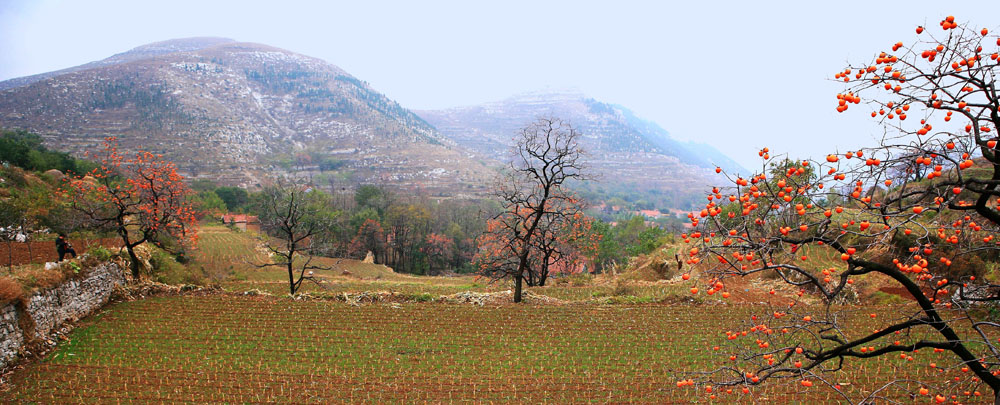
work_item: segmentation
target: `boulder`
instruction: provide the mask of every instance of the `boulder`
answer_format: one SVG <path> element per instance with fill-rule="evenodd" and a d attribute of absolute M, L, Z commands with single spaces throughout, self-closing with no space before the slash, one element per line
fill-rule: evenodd
<path fill-rule="evenodd" d="M 65 178 L 67 176 L 60 171 L 56 169 L 51 169 L 44 172 L 43 175 L 50 177 L 56 180 L 61 180 Z"/>

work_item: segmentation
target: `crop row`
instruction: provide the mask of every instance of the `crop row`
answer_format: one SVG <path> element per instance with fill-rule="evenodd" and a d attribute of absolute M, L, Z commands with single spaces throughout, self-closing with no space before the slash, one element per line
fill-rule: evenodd
<path fill-rule="evenodd" d="M 351 306 L 335 302 L 220 296 L 158 298 L 118 304 L 94 318 L 89 326 L 74 330 L 70 340 L 44 359 L 13 375 L 10 391 L 0 394 L 0 400 L 43 399 L 47 402 L 108 402 L 112 400 L 226 402 L 326 402 L 460 400 L 554 402 L 602 402 L 606 401 L 675 402 L 710 399 L 705 386 L 679 387 L 674 382 L 717 367 L 726 356 L 727 338 L 719 332 L 727 319 L 745 317 L 759 309 L 747 306 L 625 305 L 606 306 L 586 305 L 481 307 L 469 305 L 421 304 Z M 828 376 L 852 394 L 867 392 L 894 378 L 922 379 L 936 375 L 925 367 L 913 367 L 914 361 L 888 357 L 846 365 L 846 372 Z M 751 387 L 748 395 L 737 386 L 732 393 L 713 391 L 721 399 L 748 401 L 784 397 L 820 400 L 835 398 L 829 388 L 805 388 L 791 381 Z M 944 356 L 927 352 L 918 361 L 945 361 Z M 890 395 L 907 396 L 903 388 Z"/>

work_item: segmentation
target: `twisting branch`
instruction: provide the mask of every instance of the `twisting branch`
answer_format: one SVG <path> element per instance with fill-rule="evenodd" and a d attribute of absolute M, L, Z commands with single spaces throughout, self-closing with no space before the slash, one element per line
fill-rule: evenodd
<path fill-rule="evenodd" d="M 878 146 L 831 154 L 821 161 L 772 158 L 767 148 L 760 150 L 761 171 L 749 178 L 729 178 L 731 185 L 713 189 L 703 210 L 689 217 L 695 230 L 683 237 L 691 246 L 688 263 L 700 266 L 713 292 L 724 289 L 731 278 L 769 273 L 799 293 L 818 296 L 821 306 L 794 300 L 788 307 L 753 317 L 745 330 L 727 335 L 731 364 L 708 374 L 706 383 L 753 386 L 777 378 L 797 378 L 807 387 L 826 372 L 840 369 L 848 362 L 897 354 L 909 359 L 921 348 L 950 354 L 968 374 L 952 376 L 944 383 L 921 382 L 918 392 L 910 382 L 892 381 L 866 397 L 892 400 L 890 389 L 909 389 L 908 395 L 929 395 L 932 386 L 940 402 L 952 395 L 970 395 L 983 385 L 1000 393 L 1000 350 L 996 346 L 996 325 L 974 306 L 1000 301 L 1000 287 L 983 279 L 986 262 L 1000 263 L 1000 202 L 1000 158 L 996 152 L 1000 105 L 995 86 L 1000 66 L 1000 39 L 955 23 L 951 17 L 940 22 L 948 36 L 939 40 L 925 33 L 911 47 L 900 43 L 861 66 L 851 66 L 834 76 L 850 87 L 837 96 L 839 113 L 863 104 L 888 130 Z M 878 274 L 914 299 L 909 312 L 859 314 L 863 309 L 839 305 L 854 291 L 853 282 Z M 752 336 L 756 341 L 744 343 L 744 336 Z"/>
<path fill-rule="evenodd" d="M 569 247 L 561 238 L 583 220 L 579 199 L 563 187 L 567 181 L 588 179 L 582 162 L 583 152 L 578 143 L 580 134 L 568 123 L 554 118 L 541 118 L 521 130 L 512 154 L 513 159 L 506 171 L 498 176 L 494 190 L 502 208 L 501 212 L 489 221 L 486 233 L 480 237 L 477 261 L 483 274 L 494 279 L 513 278 L 515 283 L 514 302 L 521 302 L 523 282 L 532 285 L 544 283 L 551 261 L 566 254 L 556 246 Z"/>
<path fill-rule="evenodd" d="M 126 156 L 119 150 L 116 138 L 110 137 L 105 140 L 103 149 L 95 156 L 100 165 L 85 176 L 68 179 L 63 191 L 67 194 L 72 194 L 71 207 L 88 217 L 93 226 L 114 231 L 119 235 L 130 258 L 130 266 L 133 278 L 139 278 L 140 261 L 135 251 L 136 247 L 148 241 L 168 249 L 167 242 L 177 242 L 181 248 L 193 247 L 196 242 L 196 228 L 195 209 L 188 199 L 190 192 L 172 162 L 163 160 L 162 156 L 140 151 L 133 156 Z"/>

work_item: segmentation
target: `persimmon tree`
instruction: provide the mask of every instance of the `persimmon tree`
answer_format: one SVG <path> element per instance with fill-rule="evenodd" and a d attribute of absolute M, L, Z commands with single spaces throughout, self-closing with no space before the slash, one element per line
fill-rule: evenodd
<path fill-rule="evenodd" d="M 67 196 L 72 208 L 84 214 L 93 226 L 113 231 L 118 234 L 129 257 L 132 277 L 137 279 L 140 275 L 140 261 L 134 249 L 142 243 L 150 242 L 178 253 L 195 245 L 197 237 L 196 211 L 189 197 L 191 192 L 173 162 L 164 160 L 162 156 L 143 151 L 128 155 L 120 151 L 115 137 L 109 137 L 104 140 L 103 149 L 93 156 L 99 165 L 86 175 L 68 179 L 63 191 Z"/>
<path fill-rule="evenodd" d="M 932 398 L 938 402 L 974 398 L 990 391 L 998 404 L 1000 388 L 1000 323 L 987 311 L 1000 301 L 1000 285 L 983 273 L 1000 261 L 1000 205 L 1000 159 L 996 149 L 1000 102 L 996 89 L 999 40 L 986 29 L 973 29 L 948 17 L 934 30 L 917 28 L 917 39 L 908 45 L 900 42 L 861 65 L 852 65 L 833 76 L 848 88 L 837 96 L 838 112 L 863 110 L 887 129 L 878 146 L 831 154 L 820 160 L 782 161 L 765 148 L 759 151 L 763 169 L 749 177 L 728 176 L 729 186 L 713 189 L 703 210 L 690 216 L 694 231 L 683 236 L 691 246 L 688 262 L 705 270 L 708 294 L 721 291 L 728 297 L 728 284 L 750 275 L 768 276 L 793 288 L 790 300 L 766 306 L 726 334 L 726 340 L 716 348 L 724 362 L 718 369 L 701 375 L 705 383 L 749 393 L 754 386 L 771 380 L 790 379 L 808 390 L 814 383 L 827 386 L 845 399 L 864 403 L 907 396 Z M 945 361 L 931 362 L 927 379 L 897 378 L 857 399 L 830 374 L 844 367 L 865 367 L 864 360 L 886 356 L 898 359 L 900 368 L 915 364 L 927 368 L 928 362 L 912 361 L 929 352 Z M 839 305 L 856 294 L 858 283 L 884 283 L 912 300 L 884 312 L 877 308 Z M 693 379 L 679 382 L 679 386 L 694 383 Z"/>
<path fill-rule="evenodd" d="M 318 283 L 312 275 L 314 270 L 330 270 L 331 266 L 322 266 L 313 263 L 315 256 L 324 253 L 329 253 L 332 248 L 328 244 L 337 227 L 339 212 L 332 209 L 328 195 L 310 187 L 280 183 L 265 188 L 255 203 L 261 224 L 261 228 L 269 238 L 265 238 L 264 244 L 269 251 L 271 259 L 263 263 L 254 263 L 259 267 L 283 267 L 287 271 L 290 295 L 295 295 L 304 280 L 310 280 Z"/>
<path fill-rule="evenodd" d="M 520 130 L 517 137 L 512 160 L 508 168 L 498 176 L 494 190 L 502 208 L 499 214 L 488 221 L 486 233 L 479 238 L 477 260 L 483 274 L 494 279 L 512 278 L 514 282 L 514 302 L 521 302 L 523 283 L 534 285 L 540 274 L 540 266 L 532 266 L 533 254 L 538 252 L 539 238 L 554 238 L 556 227 L 561 226 L 581 211 L 579 199 L 565 187 L 568 181 L 586 179 L 582 162 L 583 151 L 578 142 L 580 134 L 567 122 L 554 118 L 541 118 Z M 542 236 L 543 232 L 554 236 Z"/>

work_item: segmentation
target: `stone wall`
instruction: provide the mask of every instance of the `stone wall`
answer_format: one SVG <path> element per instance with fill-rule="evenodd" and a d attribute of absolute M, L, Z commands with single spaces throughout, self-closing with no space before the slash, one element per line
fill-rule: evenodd
<path fill-rule="evenodd" d="M 25 345 L 25 333 L 33 332 L 35 338 L 44 340 L 64 323 L 75 321 L 92 313 L 107 303 L 116 285 L 124 285 L 126 281 L 125 271 L 115 263 L 105 263 L 90 270 L 84 278 L 66 281 L 57 286 L 31 294 L 25 305 L 14 302 L 0 308 L 0 370 L 15 362 Z"/>

